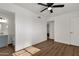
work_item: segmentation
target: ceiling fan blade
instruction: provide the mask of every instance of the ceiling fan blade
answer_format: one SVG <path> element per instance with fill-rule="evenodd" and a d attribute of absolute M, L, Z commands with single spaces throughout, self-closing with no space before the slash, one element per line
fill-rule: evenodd
<path fill-rule="evenodd" d="M 51 8 L 50 12 L 53 13 L 53 10 Z"/>
<path fill-rule="evenodd" d="M 42 12 L 47 9 L 49 8 L 46 8 L 40 11 L 41 12 Z"/>
<path fill-rule="evenodd" d="M 64 7 L 64 5 L 55 5 L 51 7 L 57 8 L 55 7 Z"/>
<path fill-rule="evenodd" d="M 48 7 L 47 6 L 47 5 L 41 3 L 37 3 L 40 5 Z"/>
<path fill-rule="evenodd" d="M 47 3 L 48 8 L 49 7 L 53 5 L 55 3 Z"/>

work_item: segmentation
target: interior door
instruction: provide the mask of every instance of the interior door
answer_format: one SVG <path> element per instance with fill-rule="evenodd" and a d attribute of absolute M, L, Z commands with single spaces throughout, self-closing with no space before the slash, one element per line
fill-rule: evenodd
<path fill-rule="evenodd" d="M 71 19 L 71 32 L 70 30 L 71 39 L 70 44 L 73 45 L 79 46 L 79 19 L 77 18 L 73 18 L 75 19 Z"/>
<path fill-rule="evenodd" d="M 50 33 L 49 37 L 50 39 L 54 39 L 54 21 L 51 21 L 49 24 L 49 35 Z"/>

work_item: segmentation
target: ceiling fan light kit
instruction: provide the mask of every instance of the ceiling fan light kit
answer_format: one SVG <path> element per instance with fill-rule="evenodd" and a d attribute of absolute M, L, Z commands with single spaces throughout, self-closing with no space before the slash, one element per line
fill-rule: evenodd
<path fill-rule="evenodd" d="M 48 10 L 52 10 L 52 8 L 50 7 L 48 7 Z"/>

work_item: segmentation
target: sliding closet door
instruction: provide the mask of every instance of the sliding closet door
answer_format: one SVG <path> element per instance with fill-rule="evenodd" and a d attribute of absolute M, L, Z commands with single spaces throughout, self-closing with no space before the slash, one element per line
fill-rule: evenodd
<path fill-rule="evenodd" d="M 75 19 L 71 19 L 71 32 L 70 30 L 71 39 L 70 44 L 74 45 L 79 46 L 79 19 L 77 18 L 73 18 Z"/>

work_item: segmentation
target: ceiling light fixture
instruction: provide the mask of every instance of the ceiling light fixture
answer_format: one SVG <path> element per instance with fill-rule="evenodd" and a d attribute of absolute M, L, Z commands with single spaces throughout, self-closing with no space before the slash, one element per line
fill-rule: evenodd
<path fill-rule="evenodd" d="M 5 23 L 7 23 L 7 20 L 4 18 L 0 17 L 0 22 Z"/>
<path fill-rule="evenodd" d="M 51 10 L 53 8 L 49 7 L 48 6 L 48 10 Z"/>

